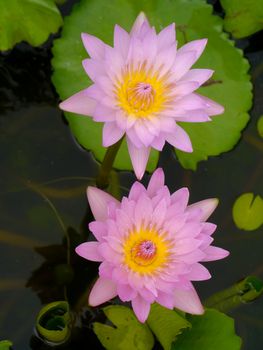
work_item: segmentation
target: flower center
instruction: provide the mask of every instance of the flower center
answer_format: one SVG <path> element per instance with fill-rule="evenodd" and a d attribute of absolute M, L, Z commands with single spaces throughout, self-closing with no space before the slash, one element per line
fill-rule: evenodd
<path fill-rule="evenodd" d="M 165 235 L 160 235 L 158 231 L 142 228 L 135 231 L 129 232 L 123 246 L 123 263 L 131 270 L 138 273 L 146 274 L 150 274 L 154 273 L 162 268 L 165 264 L 169 258 L 170 254 L 169 250 L 170 242 L 166 239 Z"/>
<path fill-rule="evenodd" d="M 150 118 L 153 114 L 158 113 L 163 109 L 167 99 L 167 87 L 164 80 L 152 72 L 145 69 L 143 65 L 137 70 L 128 66 L 124 72 L 122 78 L 116 81 L 115 90 L 116 99 L 118 107 L 125 111 L 127 115 L 131 115 L 137 118 Z"/>
<path fill-rule="evenodd" d="M 131 108 L 139 112 L 140 111 L 145 111 L 149 110 L 152 106 L 154 102 L 155 96 L 155 91 L 150 83 L 139 82 L 127 88 L 127 101 Z"/>
<path fill-rule="evenodd" d="M 131 257 L 134 262 L 139 265 L 143 266 L 147 266 L 151 264 L 155 260 L 157 252 L 157 249 L 155 243 L 150 240 L 142 240 L 144 241 L 140 241 L 133 246 L 131 250 Z"/>

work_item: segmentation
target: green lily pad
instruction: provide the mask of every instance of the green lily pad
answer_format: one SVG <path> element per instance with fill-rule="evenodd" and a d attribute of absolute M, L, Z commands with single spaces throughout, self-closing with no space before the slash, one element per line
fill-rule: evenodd
<path fill-rule="evenodd" d="M 255 197 L 253 193 L 245 193 L 238 198 L 235 202 L 233 208 L 233 219 L 237 227 L 241 229 L 249 231 L 254 230 L 260 227 L 263 223 L 263 199 L 259 196 Z"/>
<path fill-rule="evenodd" d="M 7 340 L 4 340 L 0 341 L 0 350 L 10 350 L 10 347 L 13 345 L 11 341 Z"/>
<path fill-rule="evenodd" d="M 258 119 L 257 125 L 257 129 L 260 136 L 261 137 L 263 138 L 263 116 L 259 116 L 261 117 Z"/>
<path fill-rule="evenodd" d="M 108 319 L 112 322 L 115 327 L 110 326 L 95 322 L 93 328 L 95 333 L 104 347 L 108 350 L 152 350 L 154 343 L 154 339 L 152 334 L 147 325 L 139 322 L 135 316 L 131 309 L 123 306 L 116 305 L 114 306 L 110 306 L 103 308 L 103 310 Z"/>
<path fill-rule="evenodd" d="M 192 324 L 192 328 L 184 331 L 173 344 L 171 350 L 240 350 L 242 343 L 241 338 L 235 334 L 234 323 L 233 319 L 226 315 L 216 310 L 211 309 L 207 309 L 204 315 L 198 316 L 189 316 L 187 320 Z"/>
<path fill-rule="evenodd" d="M 26 41 L 33 46 L 37 46 L 40 45 L 46 41 L 51 33 L 57 32 L 63 21 L 60 13 L 53 0 L 9 0 L 0 2 L 0 50 L 10 50 L 17 42 Z"/>
<path fill-rule="evenodd" d="M 91 82 L 84 71 L 81 62 L 87 55 L 80 39 L 80 32 L 86 32 L 95 35 L 107 43 L 112 45 L 113 31 L 116 22 L 129 31 L 139 11 L 144 11 L 152 24 L 159 31 L 165 26 L 173 22 L 177 22 L 177 35 L 180 47 L 185 41 L 207 37 L 209 41 L 207 48 L 195 67 L 210 68 L 216 70 L 210 85 L 201 88 L 200 93 L 209 97 L 225 106 L 225 113 L 214 118 L 212 122 L 206 123 L 181 123 L 190 136 L 193 144 L 194 153 L 187 153 L 176 151 L 179 160 L 185 168 L 195 169 L 199 160 L 204 160 L 211 155 L 216 155 L 229 150 L 234 146 L 240 137 L 241 130 L 245 127 L 249 118 L 247 112 L 251 106 L 252 99 L 250 78 L 248 74 L 249 65 L 243 56 L 242 51 L 235 48 L 233 44 L 222 31 L 223 20 L 216 16 L 212 16 L 212 7 L 203 0 L 114 0 L 106 2 L 102 0 L 82 0 L 74 9 L 71 15 L 65 21 L 61 39 L 56 40 L 53 50 L 54 58 L 52 63 L 54 70 L 53 81 L 62 100 L 90 85 Z M 65 114 L 74 135 L 80 144 L 87 149 L 92 150 L 96 158 L 101 162 L 106 150 L 102 146 L 102 127 L 100 123 L 95 123 L 89 118 L 69 113 Z M 132 169 L 125 142 L 121 148 L 114 165 L 119 169 Z M 158 152 L 152 151 L 147 169 L 151 171 L 155 168 L 158 160 Z"/>
<path fill-rule="evenodd" d="M 59 344 L 63 343 L 67 341 L 70 335 L 70 329 L 69 324 L 70 322 L 69 305 L 66 301 L 59 301 L 57 302 L 53 302 L 44 306 L 40 311 L 37 317 L 36 328 L 39 335 L 45 342 L 53 344 Z"/>
<path fill-rule="evenodd" d="M 263 0 L 220 0 L 222 6 L 226 13 L 224 20 L 224 26 L 225 30 L 230 32 L 236 38 L 243 38 L 263 29 Z"/>
<path fill-rule="evenodd" d="M 171 350 L 171 345 L 175 340 L 178 335 L 182 333 L 183 329 L 191 327 L 191 324 L 183 317 L 179 315 L 176 311 L 167 309 L 155 303 L 151 306 L 151 310 L 148 318 L 147 323 L 150 328 L 162 346 L 164 350 Z"/>

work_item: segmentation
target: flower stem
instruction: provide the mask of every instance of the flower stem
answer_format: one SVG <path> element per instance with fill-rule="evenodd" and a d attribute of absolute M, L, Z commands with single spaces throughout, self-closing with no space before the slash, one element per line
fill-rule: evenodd
<path fill-rule="evenodd" d="M 103 189 L 107 188 L 109 184 L 109 178 L 112 167 L 117 154 L 122 142 L 123 138 L 121 138 L 118 142 L 108 148 L 105 155 L 102 163 L 100 168 L 98 176 L 96 180 L 96 184 L 98 188 Z"/>
<path fill-rule="evenodd" d="M 242 304 L 247 303 L 253 301 L 259 297 L 263 292 L 263 281 L 255 276 L 249 276 L 244 279 L 230 287 L 213 295 L 207 299 L 203 304 L 207 307 L 211 307 L 223 312 L 228 312 Z"/>

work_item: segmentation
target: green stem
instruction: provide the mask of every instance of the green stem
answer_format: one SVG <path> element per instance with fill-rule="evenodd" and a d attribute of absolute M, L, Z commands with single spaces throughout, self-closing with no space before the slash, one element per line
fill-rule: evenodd
<path fill-rule="evenodd" d="M 99 171 L 98 178 L 97 176 L 96 183 L 98 188 L 103 189 L 107 188 L 109 184 L 109 178 L 112 167 L 117 154 L 122 142 L 123 138 L 121 138 L 118 142 L 108 148 L 105 155 Z"/>
<path fill-rule="evenodd" d="M 254 276 L 249 276 L 244 279 L 230 287 L 213 295 L 207 299 L 203 304 L 207 307 L 211 307 L 219 310 L 223 312 L 228 312 L 242 304 L 250 302 L 258 298 L 263 292 L 263 281 L 258 278 Z"/>

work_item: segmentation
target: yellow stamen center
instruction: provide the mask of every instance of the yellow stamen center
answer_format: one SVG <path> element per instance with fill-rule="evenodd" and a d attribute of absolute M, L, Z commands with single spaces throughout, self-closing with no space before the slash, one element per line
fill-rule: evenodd
<path fill-rule="evenodd" d="M 124 264 L 128 266 L 132 270 L 139 273 L 150 274 L 154 272 L 158 269 L 162 267 L 167 261 L 169 257 L 169 242 L 165 238 L 165 236 L 159 235 L 155 230 L 140 229 L 142 230 L 136 231 L 131 233 L 127 239 L 124 244 Z"/>
<path fill-rule="evenodd" d="M 167 98 L 165 93 L 167 89 L 164 79 L 159 77 L 158 74 L 154 74 L 148 71 L 143 66 L 138 70 L 136 71 L 128 69 L 124 74 L 121 82 L 116 83 L 115 93 L 117 97 L 118 104 L 128 115 L 132 115 L 138 118 L 147 118 L 163 109 Z"/>

